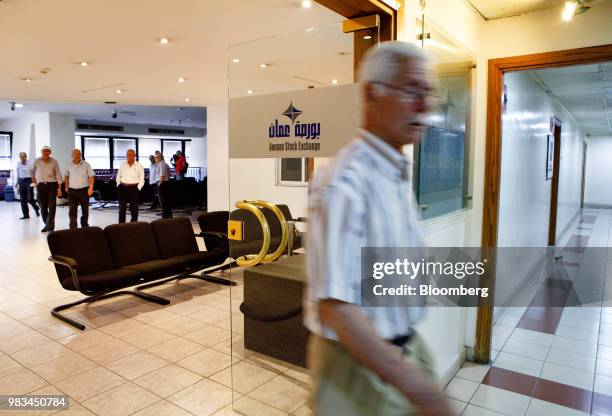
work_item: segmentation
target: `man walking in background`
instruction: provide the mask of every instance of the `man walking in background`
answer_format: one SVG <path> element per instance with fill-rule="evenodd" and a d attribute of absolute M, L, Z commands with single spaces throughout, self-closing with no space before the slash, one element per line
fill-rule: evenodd
<path fill-rule="evenodd" d="M 77 228 L 77 215 L 79 204 L 81 208 L 81 227 L 88 227 L 89 202 L 89 198 L 93 195 L 95 176 L 94 172 L 89 163 L 81 159 L 81 151 L 75 148 L 72 152 L 72 161 L 66 171 L 64 184 L 66 193 L 68 194 L 69 206 L 69 210 L 70 228 Z"/>
<path fill-rule="evenodd" d="M 160 204 L 162 208 L 162 218 L 172 218 L 172 198 L 170 192 L 170 185 L 169 181 L 170 177 L 170 167 L 165 161 L 163 156 L 161 153 L 155 156 L 156 164 L 158 167 L 158 181 L 155 185 L 157 186 Z"/>
<path fill-rule="evenodd" d="M 158 152 L 156 150 L 155 156 L 150 154 L 149 159 L 150 163 L 149 170 L 149 187 L 151 192 L 153 196 L 151 207 L 152 211 L 155 207 L 156 209 L 159 203 L 158 198 L 158 188 L 157 184 L 159 176 L 159 168 L 157 164 L 157 156 Z"/>
<path fill-rule="evenodd" d="M 402 152 L 402 147 L 420 140 L 429 106 L 428 98 L 433 87 L 429 74 L 429 65 L 423 51 L 406 42 L 387 42 L 368 51 L 361 64 L 360 79 L 364 110 L 363 128 L 359 130 L 355 139 L 342 149 L 331 164 L 318 172 L 313 182 L 310 195 L 307 251 L 308 285 L 305 303 L 305 323 L 312 333 L 309 347 L 308 362 L 313 378 L 312 405 L 317 416 L 402 416 L 413 415 L 444 416 L 454 414 L 439 386 L 435 383 L 431 356 L 421 336 L 414 329 L 424 313 L 422 302 L 410 308 L 393 304 L 386 307 L 361 307 L 361 248 L 366 247 L 424 247 L 422 233 L 411 198 L 410 162 Z"/>
<path fill-rule="evenodd" d="M 52 152 L 49 146 L 43 146 L 41 150 L 41 157 L 34 162 L 33 169 L 33 182 L 36 186 L 42 217 L 45 225 L 41 232 L 51 232 L 55 229 L 56 198 L 62 196 L 61 184 L 62 186 L 62 176 L 59 164 L 56 160 L 50 157 Z"/>
<path fill-rule="evenodd" d="M 129 202 L 130 208 L 131 222 L 135 222 L 138 220 L 139 200 L 139 192 L 144 185 L 145 180 L 144 175 L 144 168 L 136 159 L 136 152 L 132 149 L 128 149 L 126 153 L 127 161 L 122 163 L 119 168 L 116 178 L 118 188 L 117 192 L 119 205 L 119 223 L 126 223 L 127 206 Z"/>
<path fill-rule="evenodd" d="M 37 217 L 40 216 L 39 208 L 34 198 L 34 189 L 32 185 L 33 165 L 31 161 L 27 159 L 27 155 L 24 151 L 19 154 L 20 162 L 17 163 L 16 170 L 16 184 L 19 189 L 19 194 L 22 212 L 22 216 L 20 219 L 29 219 L 29 212 L 28 203 L 32 206 L 35 211 Z"/>

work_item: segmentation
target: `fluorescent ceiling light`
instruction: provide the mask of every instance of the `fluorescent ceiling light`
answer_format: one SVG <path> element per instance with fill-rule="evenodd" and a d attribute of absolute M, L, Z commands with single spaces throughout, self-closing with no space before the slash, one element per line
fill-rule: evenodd
<path fill-rule="evenodd" d="M 124 91 L 121 89 L 117 89 L 116 92 L 118 94 L 122 94 Z"/>
<path fill-rule="evenodd" d="M 249 89 L 249 90 L 246 92 L 250 95 L 254 93 L 254 91 Z"/>
<path fill-rule="evenodd" d="M 265 63 L 263 63 L 259 65 L 261 69 L 262 68 L 266 68 L 268 65 Z"/>
<path fill-rule="evenodd" d="M 169 43 L 169 39 L 164 37 L 165 38 L 162 38 L 159 40 L 161 44 L 165 45 Z"/>
<path fill-rule="evenodd" d="M 234 63 L 239 63 L 240 61 L 240 59 L 238 58 L 233 58 L 232 61 Z"/>
<path fill-rule="evenodd" d="M 23 108 L 24 105 L 21 103 L 15 103 L 14 106 L 16 108 Z"/>
<path fill-rule="evenodd" d="M 332 84 L 338 84 L 338 80 L 337 79 L 333 79 L 332 82 Z"/>
<path fill-rule="evenodd" d="M 568 22 L 572 20 L 575 14 L 577 6 L 577 2 L 566 2 L 562 14 L 562 20 Z"/>
<path fill-rule="evenodd" d="M 182 78 L 178 78 L 178 82 L 180 83 L 184 83 L 186 81 L 185 79 L 181 77 Z"/>
<path fill-rule="evenodd" d="M 87 67 L 89 65 L 87 61 L 83 61 L 79 63 L 81 64 L 80 65 L 83 67 Z"/>
<path fill-rule="evenodd" d="M 303 0 L 302 3 L 301 2 L 303 8 L 311 8 L 312 6 L 312 2 L 309 0 Z"/>
<path fill-rule="evenodd" d="M 187 102 L 190 102 L 191 100 L 191 98 L 185 98 L 186 103 Z"/>

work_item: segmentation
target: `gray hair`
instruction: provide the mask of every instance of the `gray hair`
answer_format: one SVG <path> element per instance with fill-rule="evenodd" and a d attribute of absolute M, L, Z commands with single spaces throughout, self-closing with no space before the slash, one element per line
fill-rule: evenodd
<path fill-rule="evenodd" d="M 362 59 L 360 66 L 358 78 L 361 84 L 374 83 L 391 83 L 400 70 L 402 65 L 407 61 L 420 61 L 425 63 L 429 63 L 430 59 L 427 53 L 422 49 L 410 43 L 401 41 L 389 41 L 381 43 L 377 46 L 370 49 Z"/>
<path fill-rule="evenodd" d="M 26 152 L 20 152 L 19 155 L 19 157 L 24 156 L 26 156 L 27 158 L 27 156 Z"/>

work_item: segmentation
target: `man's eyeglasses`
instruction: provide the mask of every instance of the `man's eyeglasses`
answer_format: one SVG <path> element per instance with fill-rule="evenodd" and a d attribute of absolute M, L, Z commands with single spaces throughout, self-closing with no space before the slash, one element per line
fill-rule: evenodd
<path fill-rule="evenodd" d="M 402 100 L 409 102 L 412 102 L 418 99 L 425 99 L 431 96 L 431 91 L 426 90 L 414 87 L 404 86 L 405 87 L 400 87 L 390 84 L 376 81 L 371 83 L 373 84 L 381 85 L 391 89 L 399 94 Z"/>

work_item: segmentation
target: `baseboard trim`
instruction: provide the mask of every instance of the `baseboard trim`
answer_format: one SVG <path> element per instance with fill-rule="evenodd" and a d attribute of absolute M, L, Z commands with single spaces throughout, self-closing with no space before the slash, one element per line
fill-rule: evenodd
<path fill-rule="evenodd" d="M 456 357 L 453 363 L 449 369 L 440 377 L 440 384 L 444 389 L 455 376 L 459 370 L 466 361 L 466 349 L 464 348 L 462 352 Z"/>

